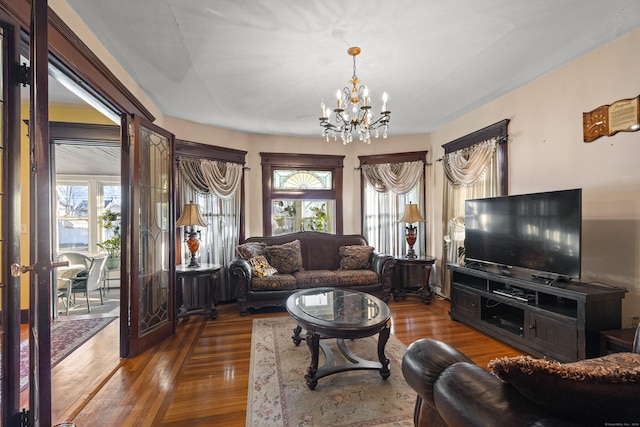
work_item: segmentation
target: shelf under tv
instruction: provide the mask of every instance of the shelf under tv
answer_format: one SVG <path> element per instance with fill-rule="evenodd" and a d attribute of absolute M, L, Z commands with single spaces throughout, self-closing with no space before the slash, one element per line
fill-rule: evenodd
<path fill-rule="evenodd" d="M 448 265 L 451 279 L 451 319 L 462 322 L 534 356 L 544 356 L 566 362 L 599 356 L 599 330 L 620 329 L 621 321 L 621 302 L 627 290 L 621 288 L 605 287 L 572 281 L 568 282 L 555 281 L 552 287 L 527 273 L 513 268 L 509 277 L 500 273 L 500 267 L 486 266 L 482 269 L 454 264 Z"/>

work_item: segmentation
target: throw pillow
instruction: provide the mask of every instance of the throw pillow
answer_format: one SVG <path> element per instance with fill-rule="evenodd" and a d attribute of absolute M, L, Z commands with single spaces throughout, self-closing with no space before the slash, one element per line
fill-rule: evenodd
<path fill-rule="evenodd" d="M 236 251 L 243 259 L 248 260 L 254 257 L 259 256 L 265 256 L 266 254 L 265 250 L 266 244 L 261 242 L 249 242 L 236 246 Z"/>
<path fill-rule="evenodd" d="M 368 269 L 370 265 L 369 260 L 374 248 L 370 246 L 358 245 L 352 245 L 348 246 L 341 246 L 339 249 L 339 254 L 341 258 L 340 263 L 340 270 L 347 270 Z"/>
<path fill-rule="evenodd" d="M 267 246 L 265 249 L 270 261 L 270 263 L 279 273 L 288 274 L 298 271 L 302 271 L 302 257 L 300 245 L 300 240 L 294 240 L 294 241 L 280 245 L 275 245 Z"/>
<path fill-rule="evenodd" d="M 488 370 L 503 381 L 511 384 L 530 400 L 549 409 L 560 416 L 572 419 L 579 418 L 583 421 L 600 425 L 609 422 L 619 421 L 640 420 L 640 403 L 637 396 L 640 396 L 640 354 L 632 353 L 615 353 L 606 356 L 563 364 L 559 362 L 525 356 L 499 358 L 488 363 Z"/>
<path fill-rule="evenodd" d="M 257 256 L 249 259 L 248 261 L 252 269 L 253 276 L 260 277 L 270 276 L 277 273 L 277 270 L 270 265 L 267 260 L 264 256 Z"/>

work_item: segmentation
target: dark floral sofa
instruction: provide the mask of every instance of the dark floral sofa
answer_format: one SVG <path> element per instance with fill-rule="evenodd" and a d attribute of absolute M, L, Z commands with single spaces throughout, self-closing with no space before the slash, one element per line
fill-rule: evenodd
<path fill-rule="evenodd" d="M 235 288 L 240 315 L 247 315 L 248 309 L 270 306 L 284 306 L 287 298 L 299 289 L 328 286 L 346 288 L 370 293 L 387 302 L 389 298 L 394 260 L 392 256 L 376 252 L 363 235 L 338 235 L 309 231 L 269 237 L 250 237 L 237 247 L 237 257 L 230 265 L 231 281 Z"/>

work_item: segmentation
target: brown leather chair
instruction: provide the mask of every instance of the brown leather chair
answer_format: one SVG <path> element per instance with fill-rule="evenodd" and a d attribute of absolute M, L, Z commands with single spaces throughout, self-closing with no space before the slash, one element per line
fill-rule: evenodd
<path fill-rule="evenodd" d="M 640 421 L 640 392 L 630 393 L 625 393 L 621 398 L 614 396 L 598 410 L 598 419 L 586 417 L 583 409 L 564 408 L 563 413 L 530 400 L 513 385 L 500 379 L 472 362 L 469 358 L 448 344 L 432 339 L 421 339 L 408 346 L 402 361 L 402 370 L 405 380 L 417 393 L 414 417 L 414 426 L 452 426 L 477 427 L 496 426 L 504 427 L 515 426 L 567 426 L 604 425 L 603 419 L 612 421 L 612 425 L 631 425 Z M 637 327 L 633 344 L 633 353 L 640 353 L 640 326 Z M 636 391 L 640 391 L 640 374 L 636 373 L 636 382 L 622 383 L 620 387 L 630 387 Z M 584 399 L 584 405 L 596 405 L 596 402 Z M 608 383 L 607 387 L 617 387 Z M 584 387 L 579 393 L 585 393 Z M 602 358 L 591 359 L 597 361 Z"/>

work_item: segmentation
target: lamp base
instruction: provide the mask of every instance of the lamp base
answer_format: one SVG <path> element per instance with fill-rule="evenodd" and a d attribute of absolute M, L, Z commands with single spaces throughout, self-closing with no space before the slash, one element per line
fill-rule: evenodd
<path fill-rule="evenodd" d="M 200 267 L 200 264 L 195 255 L 196 254 L 192 254 L 189 264 L 187 265 L 188 269 L 190 266 L 191 268 L 196 267 Z"/>
<path fill-rule="evenodd" d="M 185 241 L 187 245 L 189 251 L 191 255 L 190 261 L 187 267 L 200 267 L 200 264 L 196 256 L 200 243 L 199 238 L 199 230 L 197 233 L 192 226 L 191 231 L 186 235 L 188 236 Z"/>
<path fill-rule="evenodd" d="M 410 225 L 406 227 L 406 240 L 409 247 L 406 255 L 407 259 L 413 259 L 417 258 L 416 254 L 413 248 L 414 243 L 415 244 L 417 237 L 416 233 L 417 229 L 416 227 L 410 224 Z"/>

